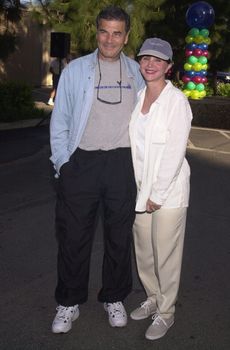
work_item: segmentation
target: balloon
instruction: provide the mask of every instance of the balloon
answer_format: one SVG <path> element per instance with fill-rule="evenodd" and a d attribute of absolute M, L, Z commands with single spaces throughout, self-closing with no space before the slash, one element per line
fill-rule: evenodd
<path fill-rule="evenodd" d="M 192 65 L 188 63 L 185 63 L 184 66 L 184 70 L 187 71 L 191 70 L 192 69 Z"/>
<path fill-rule="evenodd" d="M 193 51 L 188 49 L 186 49 L 185 52 L 185 56 L 188 57 L 192 55 Z"/>
<path fill-rule="evenodd" d="M 197 28 L 194 28 L 190 29 L 190 31 L 188 33 L 190 36 L 195 37 L 199 35 L 199 29 Z"/>
<path fill-rule="evenodd" d="M 205 65 L 207 62 L 207 58 L 205 56 L 201 56 L 198 58 L 198 62 L 202 64 L 203 65 Z"/>
<path fill-rule="evenodd" d="M 200 98 L 200 94 L 199 91 L 195 90 L 194 90 L 192 92 L 191 90 L 190 97 L 193 99 L 199 99 Z"/>
<path fill-rule="evenodd" d="M 183 92 L 187 97 L 189 97 L 191 92 L 192 91 L 190 91 L 186 89 L 184 89 Z"/>
<path fill-rule="evenodd" d="M 204 1 L 201 1 L 191 4 L 186 13 L 186 21 L 190 28 L 185 38 L 186 44 L 185 54 L 186 60 L 184 67 L 185 72 L 182 78 L 184 85 L 183 91 L 186 96 L 192 99 L 199 99 L 206 96 L 205 85 L 208 81 L 207 76 L 208 62 L 209 54 L 208 47 L 211 43 L 211 41 L 207 27 L 210 27 L 214 23 L 215 15 L 213 8 L 211 5 Z"/>
<path fill-rule="evenodd" d="M 201 35 L 204 37 L 208 37 L 209 35 L 209 30 L 205 28 L 203 29 L 201 29 L 200 34 Z"/>
<path fill-rule="evenodd" d="M 202 64 L 198 62 L 196 62 L 193 66 L 194 70 L 196 71 L 200 71 L 202 68 Z"/>
<path fill-rule="evenodd" d="M 191 78 L 185 75 L 182 77 L 182 81 L 185 83 L 188 83 L 191 79 Z"/>
<path fill-rule="evenodd" d="M 195 56 L 191 55 L 188 59 L 188 63 L 192 64 L 192 65 L 196 63 L 198 60 Z"/>
<path fill-rule="evenodd" d="M 186 36 L 185 41 L 187 42 L 185 43 L 189 43 L 188 44 L 193 42 L 194 40 L 195 39 L 191 36 Z"/>
<path fill-rule="evenodd" d="M 208 37 L 209 38 L 204 38 L 204 43 L 208 45 L 212 44 L 211 43 L 211 39 Z"/>
<path fill-rule="evenodd" d="M 195 75 L 195 71 L 194 70 L 190 70 L 186 72 L 187 76 L 192 77 L 196 76 Z"/>
<path fill-rule="evenodd" d="M 200 72 L 200 76 L 205 77 L 207 75 L 207 71 L 205 70 L 200 70 L 199 74 Z"/>
<path fill-rule="evenodd" d="M 207 77 L 201 77 L 201 81 L 203 84 L 207 83 Z"/>
<path fill-rule="evenodd" d="M 202 50 L 197 48 L 197 50 L 196 48 L 193 52 L 194 56 L 201 56 L 202 54 Z"/>
<path fill-rule="evenodd" d="M 195 43 L 191 43 L 186 45 L 186 49 L 191 50 L 193 50 L 197 48 L 197 45 Z"/>
<path fill-rule="evenodd" d="M 206 91 L 204 90 L 202 91 L 200 91 L 199 96 L 200 94 L 200 98 L 202 98 L 206 96 Z"/>
<path fill-rule="evenodd" d="M 196 76 L 192 78 L 192 80 L 193 82 L 199 84 L 197 83 L 202 83 L 202 77 L 198 76 Z"/>
<path fill-rule="evenodd" d="M 204 90 L 205 88 L 203 84 L 201 83 L 200 83 L 196 85 L 196 90 L 200 92 Z"/>
<path fill-rule="evenodd" d="M 196 85 L 191 81 L 186 84 L 186 89 L 189 90 L 194 90 L 196 87 Z"/>
<path fill-rule="evenodd" d="M 204 1 L 200 1 L 193 4 L 189 7 L 186 13 L 186 21 L 189 27 L 193 28 L 194 27 L 200 29 L 206 28 L 211 26 L 214 22 L 215 17 L 215 13 L 213 8 L 211 5 Z"/>
<path fill-rule="evenodd" d="M 194 38 L 194 40 L 196 44 L 200 44 L 204 42 L 206 39 L 207 38 L 202 37 L 204 36 L 199 35 L 198 36 Z"/>
<path fill-rule="evenodd" d="M 204 47 L 201 49 L 206 50 L 208 49 L 208 44 L 204 43 L 202 44 L 203 46 Z"/>
<path fill-rule="evenodd" d="M 208 57 L 209 53 L 208 50 L 203 50 L 203 51 L 202 55 L 206 57 Z"/>

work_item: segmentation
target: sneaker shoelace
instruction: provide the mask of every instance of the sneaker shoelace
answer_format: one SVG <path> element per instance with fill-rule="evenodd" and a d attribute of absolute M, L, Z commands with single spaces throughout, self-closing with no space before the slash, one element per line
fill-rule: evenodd
<path fill-rule="evenodd" d="M 145 309 L 146 312 L 149 312 L 150 310 L 151 301 L 149 300 L 145 300 L 147 301 L 142 302 L 140 305 L 141 308 Z"/>
<path fill-rule="evenodd" d="M 162 321 L 164 325 L 168 328 L 167 324 L 162 317 L 157 314 L 154 314 L 152 318 L 153 319 L 153 323 L 151 324 L 154 324 L 159 325 Z"/>
<path fill-rule="evenodd" d="M 114 317 L 118 316 L 123 315 L 122 305 L 121 302 L 116 302 L 114 303 L 107 303 L 108 310 L 110 314 Z"/>
<path fill-rule="evenodd" d="M 74 311 L 74 307 L 67 307 L 59 305 L 56 309 L 58 312 L 56 317 L 61 320 L 68 321 L 70 317 L 73 313 Z"/>

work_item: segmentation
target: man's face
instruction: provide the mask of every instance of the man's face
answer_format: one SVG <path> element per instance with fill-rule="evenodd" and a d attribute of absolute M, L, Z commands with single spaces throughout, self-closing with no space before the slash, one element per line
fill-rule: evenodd
<path fill-rule="evenodd" d="M 110 61 L 114 61 L 118 59 L 121 51 L 122 51 L 123 47 L 128 41 L 128 37 L 129 33 L 126 33 L 125 28 L 125 21 L 109 20 L 101 19 L 97 31 L 97 41 L 99 52 L 99 58 Z"/>

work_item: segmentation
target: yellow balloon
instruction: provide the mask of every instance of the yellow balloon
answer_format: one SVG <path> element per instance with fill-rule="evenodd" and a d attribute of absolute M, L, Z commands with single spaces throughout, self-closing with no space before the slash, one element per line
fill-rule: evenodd
<path fill-rule="evenodd" d="M 190 94 L 190 97 L 193 99 L 199 99 L 200 98 L 200 94 L 199 91 L 195 90 L 192 90 Z"/>
<path fill-rule="evenodd" d="M 184 70 L 187 71 L 191 70 L 192 69 L 192 65 L 188 63 L 185 63 L 184 66 Z"/>
<path fill-rule="evenodd" d="M 208 65 L 206 64 L 202 65 L 202 69 L 201 67 L 202 70 L 207 70 L 208 69 Z"/>
<path fill-rule="evenodd" d="M 188 43 L 192 43 L 194 40 L 195 39 L 191 36 L 186 36 L 185 40 L 187 44 Z"/>
<path fill-rule="evenodd" d="M 189 97 L 191 93 L 191 91 L 186 89 L 184 89 L 183 92 L 187 97 Z"/>
<path fill-rule="evenodd" d="M 204 98 L 206 95 L 206 91 L 204 90 L 199 93 L 200 94 L 200 98 Z"/>
<path fill-rule="evenodd" d="M 204 42 L 208 45 L 212 44 L 211 43 L 211 39 L 208 37 L 209 38 L 204 38 Z"/>
<path fill-rule="evenodd" d="M 198 62 L 197 62 L 193 65 L 193 69 L 196 71 L 200 71 L 202 68 L 202 64 Z"/>
<path fill-rule="evenodd" d="M 204 42 L 204 37 L 200 35 L 199 35 L 194 38 L 194 42 L 197 44 L 200 44 Z"/>

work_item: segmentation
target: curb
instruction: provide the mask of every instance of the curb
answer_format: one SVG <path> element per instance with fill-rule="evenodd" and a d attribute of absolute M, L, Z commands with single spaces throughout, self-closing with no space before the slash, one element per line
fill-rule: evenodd
<path fill-rule="evenodd" d="M 48 123 L 48 116 L 42 119 L 41 118 L 35 119 L 23 120 L 15 122 L 7 123 L 0 123 L 0 130 L 8 130 L 19 129 L 23 128 L 36 127 L 42 125 L 47 125 Z"/>
<path fill-rule="evenodd" d="M 34 127 L 39 123 L 41 119 L 35 119 L 31 120 L 23 120 L 18 122 L 6 123 L 0 123 L 0 130 L 6 130 L 17 129 L 21 128 Z"/>
<path fill-rule="evenodd" d="M 5 123 L 0 123 L 0 130 L 7 130 L 23 128 L 40 126 L 41 125 L 48 124 L 49 119 L 49 115 L 52 111 L 53 107 L 52 106 L 48 106 L 46 103 L 42 102 L 38 101 L 40 102 L 35 102 L 36 107 L 44 110 L 46 114 L 45 117 L 41 118 L 28 119 L 24 120 L 17 121 L 13 122 Z"/>

